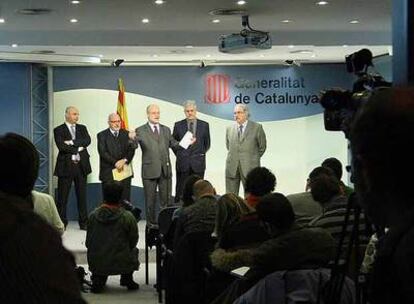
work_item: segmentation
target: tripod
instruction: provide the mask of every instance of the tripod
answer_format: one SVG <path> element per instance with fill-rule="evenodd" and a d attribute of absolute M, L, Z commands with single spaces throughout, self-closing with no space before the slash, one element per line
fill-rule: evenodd
<path fill-rule="evenodd" d="M 349 268 L 350 262 L 353 256 L 355 262 L 353 270 L 355 274 L 355 284 L 356 304 L 367 304 L 367 299 L 366 276 L 360 273 L 361 255 L 359 251 L 360 245 L 360 238 L 359 229 L 361 212 L 361 208 L 357 200 L 356 193 L 352 193 L 348 200 L 347 208 L 341 234 L 340 240 L 337 249 L 334 264 L 331 270 L 331 275 L 330 279 L 324 288 L 323 294 L 324 302 L 327 304 L 335 304 L 339 303 L 346 275 Z M 354 221 L 348 245 L 346 249 L 345 259 L 341 259 L 342 250 L 344 246 L 345 240 L 348 233 L 347 229 L 350 219 L 351 213 L 354 213 Z M 366 228 L 371 227 L 367 222 Z M 372 233 L 372 228 L 368 230 Z"/>

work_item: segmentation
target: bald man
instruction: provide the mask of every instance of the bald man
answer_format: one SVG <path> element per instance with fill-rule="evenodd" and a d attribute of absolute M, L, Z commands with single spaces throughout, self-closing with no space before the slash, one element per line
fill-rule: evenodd
<path fill-rule="evenodd" d="M 102 191 L 106 183 L 113 181 L 113 170 L 116 169 L 120 171 L 124 170 L 125 166 L 131 163 L 135 153 L 135 148 L 133 143 L 128 138 L 129 133 L 126 129 L 121 129 L 121 121 L 120 116 L 116 113 L 111 113 L 108 117 L 108 128 L 97 134 L 98 149 L 100 164 L 99 178 L 102 183 Z M 130 201 L 131 191 L 131 182 L 132 176 L 121 181 L 123 189 L 121 198 L 124 200 Z"/>
<path fill-rule="evenodd" d="M 91 167 L 89 159 L 89 154 L 86 147 L 91 144 L 91 139 L 88 133 L 86 126 L 78 124 L 79 116 L 79 111 L 76 107 L 70 106 L 65 109 L 65 122 L 54 129 L 54 137 L 56 145 L 59 151 L 57 157 L 54 175 L 58 177 L 57 196 L 57 206 L 61 218 L 66 227 L 68 222 L 66 214 L 66 210 L 70 188 L 74 181 L 78 208 L 78 221 L 81 230 L 86 230 L 87 224 L 86 189 L 87 176 L 91 171 Z"/>
<path fill-rule="evenodd" d="M 146 110 L 148 119 L 147 123 L 141 126 L 136 129 L 136 141 L 142 149 L 142 177 L 144 190 L 146 209 L 146 219 L 149 226 L 157 224 L 156 203 L 157 200 L 156 195 L 158 187 L 160 206 L 162 208 L 168 206 L 171 202 L 172 172 L 169 152 L 169 148 L 175 149 L 179 149 L 177 141 L 172 137 L 170 129 L 166 126 L 159 123 L 160 119 L 160 111 L 159 106 L 151 103 Z"/>

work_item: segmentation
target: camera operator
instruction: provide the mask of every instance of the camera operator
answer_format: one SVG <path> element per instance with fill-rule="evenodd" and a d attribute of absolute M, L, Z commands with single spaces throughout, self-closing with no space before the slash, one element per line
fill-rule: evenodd
<path fill-rule="evenodd" d="M 353 170 L 356 192 L 366 213 L 377 226 L 389 228 L 388 232 L 379 239 L 376 256 L 373 268 L 372 281 L 369 295 L 371 304 L 386 303 L 414 303 L 414 203 L 411 175 L 414 171 L 414 88 L 388 88 L 375 91 L 358 112 L 352 124 L 350 137 L 353 160 Z"/>

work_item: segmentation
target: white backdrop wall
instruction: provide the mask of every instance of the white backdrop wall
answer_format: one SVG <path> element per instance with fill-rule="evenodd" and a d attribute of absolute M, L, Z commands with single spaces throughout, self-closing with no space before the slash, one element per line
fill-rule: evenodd
<path fill-rule="evenodd" d="M 306 179 L 310 170 L 319 165 L 325 158 L 334 156 L 341 160 L 343 164 L 347 164 L 347 143 L 342 132 L 328 132 L 324 130 L 322 113 L 304 117 L 272 121 L 262 121 L 253 116 L 252 119 L 262 123 L 267 136 L 268 148 L 262 159 L 262 165 L 271 169 L 277 177 L 277 191 L 287 194 L 303 191 Z M 99 183 L 99 157 L 97 151 L 97 143 L 96 134 L 107 127 L 107 116 L 116 110 L 118 91 L 114 90 L 94 89 L 72 89 L 54 93 L 54 127 L 64 122 L 64 109 L 71 105 L 76 106 L 80 112 L 80 123 L 85 124 L 93 140 L 88 150 L 91 155 L 92 173 L 88 177 L 88 183 Z M 211 135 L 211 147 L 207 155 L 207 166 L 205 178 L 211 181 L 219 193 L 225 193 L 225 181 L 224 172 L 226 155 L 225 140 L 225 127 L 233 123 L 232 119 L 224 119 L 199 111 L 198 117 L 209 122 Z M 160 106 L 161 114 L 161 123 L 166 125 L 172 129 L 175 121 L 183 119 L 184 115 L 182 106 L 174 102 L 133 93 L 127 93 L 126 97 L 130 128 L 134 128 L 147 122 L 145 108 L 152 103 L 156 103 Z M 141 171 L 141 152 L 138 148 L 133 163 L 135 175 L 132 184 L 142 188 Z M 53 164 L 58 153 L 54 145 Z M 175 157 L 171 150 L 171 160 L 175 167 Z M 172 181 L 175 183 L 175 173 Z"/>

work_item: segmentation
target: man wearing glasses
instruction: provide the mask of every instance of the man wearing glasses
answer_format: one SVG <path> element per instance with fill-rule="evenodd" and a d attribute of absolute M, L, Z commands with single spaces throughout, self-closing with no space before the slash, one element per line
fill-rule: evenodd
<path fill-rule="evenodd" d="M 234 124 L 226 129 L 226 146 L 228 151 L 226 163 L 226 193 L 232 192 L 238 195 L 239 191 L 240 181 L 245 189 L 246 175 L 253 169 L 260 166 L 260 159 L 266 150 L 266 136 L 261 124 L 254 122 L 249 119 L 249 112 L 246 105 L 237 104 L 234 108 L 234 116 L 235 124 Z"/>
<path fill-rule="evenodd" d="M 113 172 L 114 168 L 119 172 L 123 171 L 126 167 L 133 159 L 135 152 L 134 144 L 129 141 L 129 133 L 126 129 L 121 129 L 121 121 L 120 117 L 117 113 L 113 113 L 108 116 L 108 128 L 97 134 L 98 146 L 98 151 L 100 158 L 100 166 L 99 179 L 102 181 L 102 188 L 106 183 L 114 181 Z M 123 187 L 122 198 L 124 200 L 130 201 L 131 183 L 132 176 L 128 177 L 121 181 Z"/>

